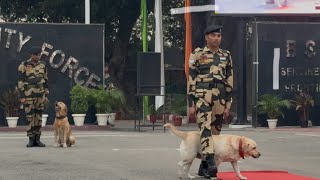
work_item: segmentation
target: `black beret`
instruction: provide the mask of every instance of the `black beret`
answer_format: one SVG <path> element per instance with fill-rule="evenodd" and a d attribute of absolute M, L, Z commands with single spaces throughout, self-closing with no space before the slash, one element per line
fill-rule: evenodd
<path fill-rule="evenodd" d="M 209 26 L 205 29 L 204 34 L 210 33 L 213 32 L 217 32 L 222 33 L 222 31 L 223 27 L 219 25 L 211 25 Z"/>
<path fill-rule="evenodd" d="M 32 54 L 36 55 L 41 53 L 42 51 L 42 49 L 41 48 L 37 46 L 34 46 L 30 48 L 29 53 Z"/>

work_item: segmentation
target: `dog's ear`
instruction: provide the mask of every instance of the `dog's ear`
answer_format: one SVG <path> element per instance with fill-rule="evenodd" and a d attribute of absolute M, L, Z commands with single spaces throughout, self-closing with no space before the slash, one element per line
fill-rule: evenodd
<path fill-rule="evenodd" d="M 65 106 L 65 107 L 65 111 L 67 114 L 68 110 L 67 106 Z"/>

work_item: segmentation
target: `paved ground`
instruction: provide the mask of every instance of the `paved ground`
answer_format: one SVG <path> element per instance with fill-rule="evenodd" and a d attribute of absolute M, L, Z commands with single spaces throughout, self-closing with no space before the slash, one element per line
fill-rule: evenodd
<path fill-rule="evenodd" d="M 115 127 L 110 130 L 94 130 L 87 131 L 79 130 L 75 130 L 74 133 L 77 139 L 77 146 L 70 148 L 57 148 L 53 146 L 53 134 L 50 130 L 43 132 L 43 141 L 47 144 L 47 148 L 24 148 L 27 141 L 24 132 L 6 132 L 0 129 L 0 151 L 1 155 L 0 172 L 0 180 L 92 180 L 171 180 L 178 179 L 177 172 L 177 163 L 179 160 L 179 153 L 178 151 L 180 140 L 167 131 L 164 133 L 162 128 L 157 127 L 154 132 L 150 127 L 143 127 L 141 132 L 132 131 L 133 127 L 133 123 L 128 123 L 118 122 Z M 224 128 L 223 133 L 230 134 L 245 135 L 257 141 L 262 155 L 260 159 L 247 159 L 240 162 L 240 166 L 241 170 L 280 170 L 312 177 L 320 177 L 319 165 L 320 159 L 319 153 L 320 147 L 320 128 L 314 127 L 309 129 L 293 128 L 279 128 L 276 130 L 270 130 L 263 128 L 255 129 L 237 130 Z M 224 163 L 219 168 L 220 171 L 232 171 L 231 165 Z M 200 161 L 196 160 L 190 169 L 193 174 L 197 171 Z M 190 125 L 181 127 L 182 130 L 196 130 L 196 125 Z"/>

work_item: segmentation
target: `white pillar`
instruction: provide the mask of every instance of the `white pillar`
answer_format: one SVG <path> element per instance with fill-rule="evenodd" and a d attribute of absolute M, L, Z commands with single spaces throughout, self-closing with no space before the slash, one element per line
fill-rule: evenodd
<path fill-rule="evenodd" d="M 85 24 L 90 24 L 90 0 L 85 0 Z"/>

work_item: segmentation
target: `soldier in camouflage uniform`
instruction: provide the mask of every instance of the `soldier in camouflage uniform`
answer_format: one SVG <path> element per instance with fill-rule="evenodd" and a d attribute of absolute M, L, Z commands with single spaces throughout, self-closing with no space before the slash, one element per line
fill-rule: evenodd
<path fill-rule="evenodd" d="M 40 146 L 38 147 L 46 147 L 40 140 L 42 123 L 42 114 L 44 110 L 45 103 L 48 101 L 47 96 L 49 93 L 47 81 L 48 81 L 47 71 L 45 63 L 40 61 L 41 53 L 42 51 L 40 47 L 34 47 L 30 49 L 31 58 L 21 63 L 18 68 L 19 78 L 18 83 L 18 87 L 20 94 L 20 100 L 24 107 L 26 115 L 28 122 L 27 131 L 27 135 L 29 138 L 29 142 L 26 147 Z"/>
<path fill-rule="evenodd" d="M 105 90 L 109 90 L 114 88 L 114 87 L 111 76 L 110 75 L 109 70 L 109 66 L 110 65 L 106 64 L 105 69 Z"/>
<path fill-rule="evenodd" d="M 204 33 L 207 44 L 204 48 L 196 48 L 190 56 L 189 68 L 188 87 L 189 114 L 196 114 L 197 122 L 200 129 L 201 139 L 201 145 L 203 158 L 199 170 L 198 174 L 207 178 L 217 179 L 217 169 L 214 158 L 214 151 L 212 135 L 219 135 L 222 127 L 223 120 L 229 116 L 229 111 L 231 106 L 232 100 L 233 76 L 231 55 L 229 51 L 220 49 L 222 26 L 212 25 L 207 27 Z"/>

